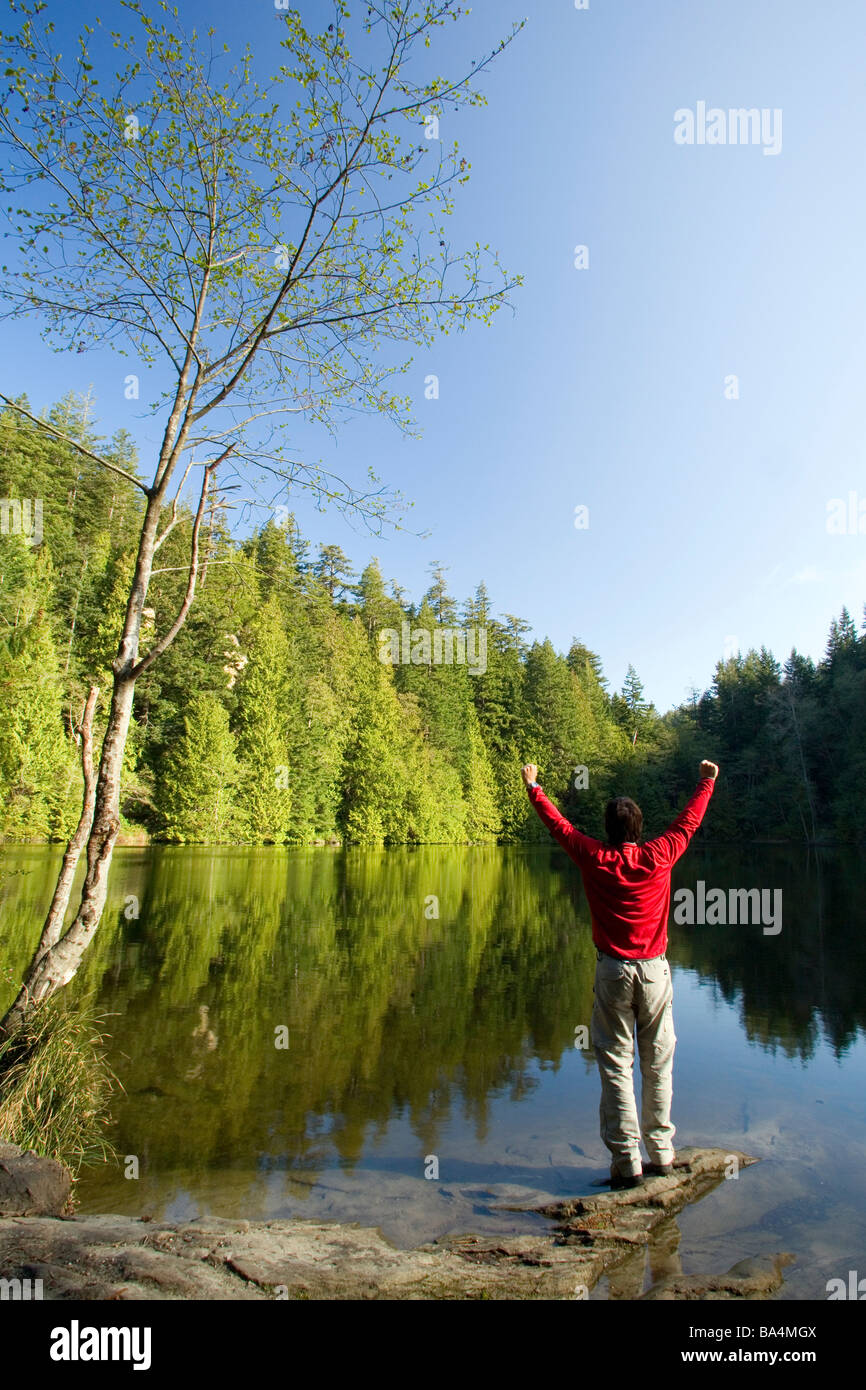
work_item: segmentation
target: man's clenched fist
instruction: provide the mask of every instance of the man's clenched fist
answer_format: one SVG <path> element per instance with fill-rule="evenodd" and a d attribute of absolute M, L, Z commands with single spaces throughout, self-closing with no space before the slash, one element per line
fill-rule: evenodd
<path fill-rule="evenodd" d="M 537 781 L 538 773 L 538 765 L 530 764 L 522 767 L 522 774 L 524 783 L 527 787 L 533 782 Z"/>
<path fill-rule="evenodd" d="M 719 769 L 717 765 L 712 762 L 707 760 L 703 760 L 700 765 L 699 774 L 701 778 L 710 777 L 714 780 L 718 775 Z"/>

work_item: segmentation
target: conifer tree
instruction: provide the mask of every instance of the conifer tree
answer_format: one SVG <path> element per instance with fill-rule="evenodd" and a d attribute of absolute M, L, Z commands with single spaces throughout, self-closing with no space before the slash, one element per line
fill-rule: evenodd
<path fill-rule="evenodd" d="M 637 743 L 638 735 L 648 708 L 647 704 L 644 700 L 644 688 L 633 666 L 629 663 L 622 691 L 622 701 L 624 708 L 624 722 L 627 728 L 633 746 Z"/>
<path fill-rule="evenodd" d="M 228 713 L 222 702 L 213 694 L 203 693 L 193 697 L 184 716 L 183 733 L 169 754 L 163 776 L 158 787 L 157 802 L 161 820 L 161 839 L 197 843 L 226 843 L 238 839 L 241 820 L 234 800 L 239 778 L 235 740 L 230 730 Z"/>
<path fill-rule="evenodd" d="M 365 630 L 373 643 L 378 644 L 378 633 L 386 629 L 400 631 L 402 621 L 407 615 L 397 600 L 387 594 L 378 559 L 374 557 L 362 572 L 356 591 L 358 598 L 358 608 Z"/>
<path fill-rule="evenodd" d="M 342 599 L 346 593 L 352 589 L 353 582 L 357 577 L 348 558 L 338 545 L 319 545 L 319 558 L 313 566 L 313 572 L 327 593 L 330 600 L 334 602 Z"/>
<path fill-rule="evenodd" d="M 252 627 L 248 643 L 247 658 L 239 683 L 236 722 L 238 760 L 240 765 L 237 796 L 246 838 L 255 843 L 284 843 L 289 836 L 292 825 L 292 782 L 295 771 L 289 739 L 289 703 L 286 697 L 291 684 L 290 649 L 277 596 L 273 592 Z"/>
<path fill-rule="evenodd" d="M 4 536 L 4 628 L 0 644 L 0 788 L 2 833 L 14 839 L 57 839 L 67 834 L 74 824 L 76 796 L 81 796 L 74 747 L 63 731 L 63 694 L 50 618 L 51 592 L 51 561 L 47 552 L 39 554 L 27 548 L 21 536 Z"/>
<path fill-rule="evenodd" d="M 529 751 L 523 761 L 538 764 L 546 786 L 553 796 L 571 801 L 573 767 L 583 761 L 578 718 L 573 696 L 571 673 L 564 659 L 557 655 L 549 639 L 541 643 L 534 643 L 528 654 L 526 664 L 526 702 L 530 713 L 526 734 Z"/>
<path fill-rule="evenodd" d="M 354 843 L 381 843 L 388 839 L 398 840 L 405 821 L 409 771 L 401 754 L 403 717 L 391 669 L 378 660 L 371 650 L 359 621 L 353 619 L 350 629 L 354 649 L 355 695 L 347 737 L 343 776 L 343 803 L 340 815 L 340 824 L 346 839 Z"/>
<path fill-rule="evenodd" d="M 455 600 L 448 594 L 446 578 L 446 568 L 434 560 L 429 567 L 431 572 L 432 582 L 422 601 L 431 608 L 436 623 L 440 626 L 451 626 L 457 622 L 457 606 Z"/>

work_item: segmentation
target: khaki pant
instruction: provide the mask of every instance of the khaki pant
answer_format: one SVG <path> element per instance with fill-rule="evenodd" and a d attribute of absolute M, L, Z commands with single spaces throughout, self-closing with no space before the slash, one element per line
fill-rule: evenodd
<path fill-rule="evenodd" d="M 601 1078 L 600 1122 L 602 1139 L 612 1155 L 611 1176 L 638 1176 L 642 1170 L 640 1144 L 641 1134 L 651 1163 L 666 1164 L 674 1159 L 673 1139 L 675 1128 L 670 1121 L 673 1058 L 676 1039 L 672 1015 L 672 982 L 667 957 L 636 961 L 618 960 L 597 952 L 591 1037 Z M 636 1027 L 642 1086 L 641 1124 L 639 1128 L 633 1084 L 634 1044 Z"/>

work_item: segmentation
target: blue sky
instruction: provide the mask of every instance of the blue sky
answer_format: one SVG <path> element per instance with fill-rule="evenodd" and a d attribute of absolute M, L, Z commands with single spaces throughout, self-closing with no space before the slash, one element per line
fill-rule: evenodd
<path fill-rule="evenodd" d="M 590 0 L 589 10 L 575 10 L 573 0 L 537 0 L 520 35 L 483 79 L 488 107 L 443 119 L 442 140 L 457 138 L 473 169 L 451 224 L 454 244 L 488 240 L 525 284 L 493 322 L 419 352 L 402 388 L 412 393 L 423 438 L 409 441 L 382 420 L 349 422 L 336 441 L 304 431 L 302 450 L 361 482 L 368 465 L 414 501 L 410 525 L 431 538 L 386 533 L 376 538 L 297 499 L 296 514 L 311 540 L 340 543 L 359 570 L 374 553 L 385 571 L 420 599 L 433 559 L 447 566 L 451 592 L 463 599 L 484 579 L 497 612 L 519 614 L 563 651 L 575 635 L 601 655 L 611 686 L 620 686 L 630 661 L 662 710 L 710 684 L 716 662 L 727 650 L 765 644 L 782 660 L 793 647 L 820 657 L 830 621 L 846 603 L 859 625 L 866 593 L 866 534 L 827 534 L 827 502 L 854 492 L 865 501 L 866 317 L 863 265 L 866 6 L 855 0 L 821 6 L 799 0 Z M 144 464 L 158 431 L 122 393 L 128 362 L 105 349 L 75 355 L 51 353 L 33 321 L 5 327 L 0 353 L 0 390 L 27 391 L 37 411 L 71 390 L 93 389 L 101 432 L 124 426 L 140 441 Z M 676 144 L 674 112 L 707 107 L 781 110 L 781 150 L 768 156 L 759 144 Z M 276 59 L 273 6 L 263 0 L 241 7 L 190 1 L 179 6 L 184 23 L 212 24 L 233 48 L 250 41 L 264 74 Z M 526 12 L 508 0 L 476 0 L 469 21 L 444 30 L 444 45 L 478 55 Z M 120 8 L 82 2 L 74 17 L 116 19 Z M 589 269 L 574 268 L 575 246 L 589 247 Z M 439 377 L 439 399 L 424 399 L 427 374 Z M 589 529 L 573 526 L 577 505 L 589 507 Z M 726 399 L 726 377 L 737 376 L 739 399 Z"/>

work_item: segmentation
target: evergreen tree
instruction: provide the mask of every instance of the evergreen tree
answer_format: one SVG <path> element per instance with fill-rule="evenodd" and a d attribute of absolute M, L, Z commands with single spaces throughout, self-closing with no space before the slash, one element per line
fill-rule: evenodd
<path fill-rule="evenodd" d="M 481 737 L 488 754 L 493 782 L 493 792 L 500 825 L 500 837 L 507 842 L 519 841 L 524 838 L 535 817 L 528 803 L 519 770 L 522 762 L 520 748 L 524 740 L 524 668 L 513 632 L 489 617 L 489 603 L 486 589 L 482 584 L 466 609 L 466 622 L 486 631 L 486 671 L 472 677 L 471 688 L 479 723 Z"/>
<path fill-rule="evenodd" d="M 342 599 L 346 593 L 352 589 L 353 582 L 357 577 L 348 559 L 340 547 L 335 545 L 319 545 L 319 558 L 313 567 L 313 572 L 322 585 L 332 603 Z"/>
<path fill-rule="evenodd" d="M 0 726 L 4 731 L 0 744 L 0 795 L 2 799 L 2 834 L 13 839 L 59 839 L 69 834 L 77 816 L 76 801 L 80 802 L 80 780 L 74 747 L 63 731 L 63 693 L 49 615 L 51 592 L 51 556 L 27 549 L 21 536 L 3 537 L 6 559 L 3 592 L 6 623 L 0 643 Z"/>
<path fill-rule="evenodd" d="M 384 630 L 393 630 L 400 631 L 402 621 L 407 615 L 400 603 L 387 594 L 378 559 L 373 558 L 363 571 L 357 589 L 359 611 L 365 630 L 372 641 L 377 642 L 377 634 Z"/>
<path fill-rule="evenodd" d="M 567 807 L 573 804 L 575 767 L 586 763 L 570 670 L 565 660 L 556 654 L 550 641 L 532 645 L 526 660 L 525 698 L 529 713 L 525 734 L 527 752 L 522 761 L 537 764 L 549 794 Z"/>
<path fill-rule="evenodd" d="M 228 713 L 221 701 L 212 694 L 204 693 L 193 697 L 184 716 L 182 734 L 168 756 L 164 775 L 157 789 L 157 805 L 161 817 L 161 839 L 197 843 L 226 843 L 238 839 L 241 819 L 234 799 L 239 779 L 235 740 L 230 730 Z"/>
<path fill-rule="evenodd" d="M 224 512 L 214 506 L 201 533 L 202 565 L 194 608 L 178 639 L 137 684 L 132 725 L 125 749 L 121 815 L 176 840 L 236 840 L 304 844 L 337 834 L 359 843 L 459 843 L 546 837 L 522 789 L 520 764 L 537 761 L 545 787 L 581 828 L 602 835 L 604 801 L 613 792 L 632 794 L 643 806 L 648 831 L 669 819 L 693 785 L 695 762 L 710 755 L 725 768 L 714 798 L 713 835 L 723 838 L 859 838 L 861 786 L 866 775 L 866 639 L 845 608 L 831 623 L 825 654 L 817 664 L 793 650 L 783 668 L 765 647 L 719 661 L 711 687 L 659 718 L 631 665 L 621 693 L 608 696 L 600 657 L 575 638 L 565 659 L 547 642 L 529 643 L 530 625 L 512 613 L 496 620 L 483 582 L 458 611 L 439 563 L 417 612 L 395 582 L 386 587 L 378 561 L 371 560 L 357 581 L 340 547 L 322 544 L 314 564 L 294 519 L 269 523 L 244 541 L 233 539 Z M 1 834 L 19 839 L 66 836 L 80 810 L 81 774 L 72 732 L 91 680 L 107 690 L 129 585 L 132 546 L 143 504 L 138 491 L 8 411 L 0 411 L 0 495 L 43 500 L 44 540 L 37 548 L 12 535 L 3 537 L 0 594 Z M 159 552 L 142 629 L 143 650 L 171 625 L 183 598 L 191 517 L 182 507 Z M 107 446 L 94 431 L 92 399 L 69 395 L 49 413 L 59 427 L 136 473 L 135 446 L 121 430 Z M 433 639 L 444 628 L 486 638 L 484 670 L 438 658 Z M 414 633 L 415 661 L 381 662 L 380 632 Z"/>
<path fill-rule="evenodd" d="M 474 842 L 495 840 L 502 828 L 502 818 L 499 810 L 494 771 L 483 739 L 477 713 L 467 698 L 465 710 L 465 721 L 463 733 L 465 750 L 461 762 L 463 798 L 466 804 L 465 826 L 467 838 Z"/>
<path fill-rule="evenodd" d="M 290 650 L 277 597 L 273 592 L 252 627 L 245 666 L 239 682 L 236 721 L 238 759 L 240 764 L 237 798 L 244 825 L 244 838 L 256 843 L 284 843 L 289 836 L 292 826 L 292 782 L 295 771 L 289 741 L 289 704 L 286 695 L 291 683 Z"/>
<path fill-rule="evenodd" d="M 593 686 L 597 688 L 603 693 L 607 685 L 600 657 L 575 638 L 572 642 L 567 658 L 568 664 L 578 677 L 583 685 L 589 687 Z"/>
<path fill-rule="evenodd" d="M 349 842 L 373 844 L 399 839 L 406 824 L 406 806 L 409 789 L 409 770 L 402 755 L 404 712 L 401 708 L 390 667 L 383 665 L 371 652 L 360 625 L 353 623 L 354 651 L 354 699 L 347 736 L 343 776 L 343 803 L 339 819 L 344 836 Z"/>
<path fill-rule="evenodd" d="M 436 623 L 441 626 L 453 626 L 457 621 L 457 606 L 455 600 L 448 594 L 447 585 L 445 578 L 446 568 L 434 561 L 430 566 L 432 581 L 431 585 L 424 597 L 423 603 L 428 604 L 433 613 Z"/>

